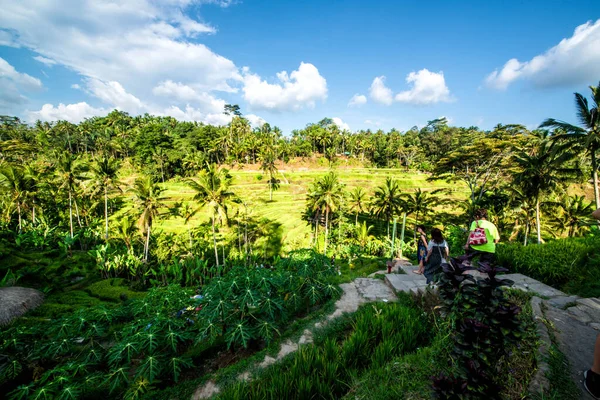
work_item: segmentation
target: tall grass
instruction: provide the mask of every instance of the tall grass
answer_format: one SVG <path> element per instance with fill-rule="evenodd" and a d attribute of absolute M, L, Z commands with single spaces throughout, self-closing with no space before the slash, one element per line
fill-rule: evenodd
<path fill-rule="evenodd" d="M 335 328 L 331 334 L 314 344 L 302 347 L 295 353 L 281 362 L 269 368 L 250 383 L 242 382 L 232 386 L 219 395 L 218 399 L 283 399 L 342 398 L 349 390 L 352 383 L 361 372 L 372 367 L 383 366 L 395 357 L 414 351 L 418 345 L 424 343 L 428 326 L 427 322 L 420 311 L 410 304 L 382 304 L 363 306 L 351 319 L 349 331 Z"/>

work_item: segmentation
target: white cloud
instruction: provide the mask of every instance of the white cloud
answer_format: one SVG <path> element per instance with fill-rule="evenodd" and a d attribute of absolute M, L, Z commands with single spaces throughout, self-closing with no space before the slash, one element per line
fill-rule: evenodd
<path fill-rule="evenodd" d="M 518 79 L 530 80 L 536 85 L 544 87 L 595 82 L 600 75 L 600 19 L 594 23 L 588 22 L 577 27 L 571 37 L 562 39 L 559 43 L 545 52 L 532 58 L 531 60 L 522 62 L 514 58 L 507 61 L 500 71 L 496 70 L 489 74 L 485 80 L 488 87 L 503 90 Z"/>
<path fill-rule="evenodd" d="M 317 68 L 312 64 L 302 62 L 298 69 L 289 74 L 285 71 L 277 73 L 278 83 L 269 83 L 257 75 L 252 73 L 246 68 L 243 69 L 243 87 L 244 99 L 248 102 L 251 107 L 258 109 L 264 109 L 276 111 L 293 110 L 298 110 L 306 107 L 313 108 L 318 100 L 324 101 L 327 96 L 327 84 L 325 78 L 321 76 Z"/>
<path fill-rule="evenodd" d="M 333 122 L 342 130 L 346 130 L 350 131 L 350 128 L 348 124 L 343 121 L 342 120 L 342 119 L 338 117 L 334 117 L 333 119 L 332 117 Z"/>
<path fill-rule="evenodd" d="M 47 66 L 52 67 L 50 66 L 56 65 L 56 61 L 53 60 L 42 56 L 34 56 L 33 59 L 46 65 Z"/>
<path fill-rule="evenodd" d="M 226 103 L 224 100 L 218 99 L 206 92 L 200 92 L 188 85 L 167 80 L 154 87 L 152 91 L 154 95 L 169 98 L 173 100 L 187 103 L 191 103 L 208 113 L 219 113 L 223 112 Z"/>
<path fill-rule="evenodd" d="M 261 127 L 267 122 L 263 118 L 254 114 L 247 114 L 249 115 L 244 115 L 244 116 L 250 123 L 253 128 L 257 127 Z"/>
<path fill-rule="evenodd" d="M 78 84 L 72 84 L 71 87 L 72 89 L 79 90 L 81 89 L 81 86 Z"/>
<path fill-rule="evenodd" d="M 153 98 L 152 88 L 166 81 L 180 82 L 193 88 L 201 94 L 216 91 L 236 92 L 243 78 L 232 61 L 215 53 L 202 43 L 198 43 L 198 35 L 215 32 L 214 27 L 188 17 L 197 10 L 197 5 L 210 2 L 224 6 L 230 5 L 230 1 L 181 0 L 132 0 L 124 2 L 85 0 L 21 0 L 3 3 L 0 15 L 0 43 L 26 47 L 37 53 L 36 59 L 47 64 L 52 61 L 74 71 L 82 76 L 86 91 L 109 105 L 130 111 L 141 110 L 155 103 L 152 107 L 165 109 L 174 101 L 165 97 Z M 205 114 L 212 113 L 214 108 L 200 110 Z M 204 104 L 212 105 L 209 98 Z"/>
<path fill-rule="evenodd" d="M 373 121 L 373 120 L 368 119 L 364 121 L 365 124 L 377 126 L 377 127 L 381 125 L 381 122 L 377 121 Z"/>
<path fill-rule="evenodd" d="M 86 89 L 88 92 L 104 102 L 118 109 L 132 113 L 137 113 L 146 107 L 137 97 L 127 92 L 119 82 L 114 81 L 106 82 L 94 78 L 90 78 L 85 80 Z"/>
<path fill-rule="evenodd" d="M 379 76 L 374 79 L 370 87 L 369 93 L 372 100 L 378 103 L 387 105 L 391 105 L 393 101 L 393 97 L 392 90 L 385 86 L 385 76 Z"/>
<path fill-rule="evenodd" d="M 27 103 L 27 98 L 20 92 L 24 91 L 29 92 L 39 90 L 43 87 L 40 80 L 25 73 L 19 72 L 11 65 L 7 61 L 0 57 L 0 114 L 13 114 L 18 106 Z"/>
<path fill-rule="evenodd" d="M 356 93 L 350 100 L 348 104 L 348 107 L 359 107 L 367 103 L 367 100 L 366 96 Z"/>
<path fill-rule="evenodd" d="M 454 101 L 445 82 L 444 76 L 442 70 L 438 73 L 432 72 L 426 69 L 423 69 L 417 72 L 412 72 L 407 75 L 406 82 L 413 87 L 409 90 L 400 92 L 395 96 L 395 100 L 399 102 L 422 105 Z"/>
<path fill-rule="evenodd" d="M 108 110 L 101 108 L 95 108 L 84 102 L 66 105 L 61 103 L 56 107 L 50 104 L 44 104 L 40 111 L 31 111 L 27 113 L 27 119 L 30 121 L 40 120 L 45 121 L 66 120 L 73 123 L 78 123 L 86 118 L 88 118 L 99 115 L 106 115 Z"/>

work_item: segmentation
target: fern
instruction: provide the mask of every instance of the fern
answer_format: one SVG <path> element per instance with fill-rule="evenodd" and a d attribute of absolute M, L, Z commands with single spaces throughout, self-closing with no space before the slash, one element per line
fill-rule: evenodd
<path fill-rule="evenodd" d="M 31 398 L 35 384 L 31 383 L 28 385 L 21 385 L 16 388 L 16 389 L 9 393 L 9 399 L 12 400 L 26 400 Z"/>
<path fill-rule="evenodd" d="M 274 338 L 276 334 L 280 336 L 280 332 L 277 329 L 273 323 L 266 321 L 261 321 L 258 325 L 258 333 L 261 338 L 265 340 L 267 344 L 271 342 Z"/>
<path fill-rule="evenodd" d="M 134 400 L 142 398 L 146 393 L 150 391 L 151 387 L 150 382 L 146 379 L 140 378 L 135 381 L 133 386 L 125 393 L 124 398 L 126 400 Z"/>
<path fill-rule="evenodd" d="M 57 398 L 59 400 L 74 400 L 78 398 L 79 396 L 80 391 L 74 386 L 68 386 L 63 388 L 63 389 L 59 394 Z"/>

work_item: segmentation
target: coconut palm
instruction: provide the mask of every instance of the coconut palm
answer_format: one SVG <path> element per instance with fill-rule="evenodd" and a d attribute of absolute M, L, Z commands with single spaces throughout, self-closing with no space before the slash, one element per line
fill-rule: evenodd
<path fill-rule="evenodd" d="M 329 225 L 329 214 L 337 211 L 344 202 L 343 187 L 336 173 L 331 172 L 318 180 L 317 180 L 313 188 L 311 195 L 313 203 L 313 210 L 324 210 L 325 214 L 325 231 L 324 254 L 327 250 Z"/>
<path fill-rule="evenodd" d="M 199 177 L 198 181 L 189 180 L 188 185 L 196 192 L 192 200 L 199 202 L 199 208 L 207 208 L 211 219 L 216 265 L 219 266 L 219 262 L 215 228 L 217 215 L 221 220 L 228 221 L 227 213 L 228 207 L 235 195 L 230 189 L 231 183 L 231 177 L 226 169 L 220 168 L 215 164 L 208 166 L 207 170 L 202 171 Z"/>
<path fill-rule="evenodd" d="M 569 237 L 576 236 L 581 232 L 582 228 L 589 226 L 592 222 L 591 214 L 595 209 L 592 203 L 588 202 L 584 196 L 574 195 L 576 196 L 564 196 L 561 201 L 553 204 L 557 206 L 557 212 L 550 221 L 559 231 L 563 232 L 566 230 Z"/>
<path fill-rule="evenodd" d="M 94 182 L 104 194 L 104 206 L 105 228 L 105 240 L 108 240 L 109 231 L 108 228 L 108 191 L 116 187 L 118 189 L 119 182 L 117 179 L 117 175 L 119 167 L 119 162 L 114 158 L 106 156 L 97 159 L 90 167 L 94 180 Z"/>
<path fill-rule="evenodd" d="M 568 145 L 576 150 L 579 148 L 584 148 L 590 156 L 592 167 L 592 179 L 593 183 L 596 208 L 600 208 L 600 196 L 598 184 L 598 161 L 596 157 L 597 153 L 600 149 L 600 82 L 597 86 L 590 86 L 592 94 L 592 107 L 589 107 L 588 100 L 581 94 L 575 93 L 575 101 L 577 114 L 581 127 L 551 118 L 544 121 L 539 127 L 549 127 L 557 129 L 562 132 L 553 136 L 554 140 L 566 141 Z"/>
<path fill-rule="evenodd" d="M 355 212 L 355 224 L 358 223 L 358 214 L 365 211 L 367 201 L 366 197 L 366 193 L 362 187 L 357 187 L 351 192 L 349 192 L 349 200 L 350 209 Z"/>
<path fill-rule="evenodd" d="M 418 187 L 413 194 L 406 194 L 404 197 L 404 209 L 407 214 L 413 214 L 415 218 L 414 233 L 414 237 L 416 241 L 417 226 L 419 225 L 419 217 L 424 217 L 432 211 L 434 207 L 443 203 L 443 201 L 435 195 L 440 192 L 440 189 L 429 192 L 423 191 Z"/>
<path fill-rule="evenodd" d="M 541 142 L 533 152 L 522 150 L 516 151 L 513 155 L 513 159 L 518 169 L 513 176 L 514 184 L 522 190 L 523 194 L 529 198 L 535 204 L 537 240 L 541 244 L 540 207 L 540 203 L 543 195 L 548 194 L 560 188 L 565 184 L 577 176 L 581 171 L 577 168 L 572 168 L 568 166 L 568 162 L 575 156 L 569 152 L 561 151 L 556 147 L 554 142 L 548 140 Z"/>
<path fill-rule="evenodd" d="M 373 213 L 379 218 L 383 217 L 386 221 L 388 239 L 389 237 L 389 225 L 392 218 L 400 212 L 404 204 L 398 182 L 394 179 L 390 177 L 387 177 L 385 183 L 377 187 L 375 191 L 371 206 Z"/>
<path fill-rule="evenodd" d="M 261 168 L 265 174 L 269 176 L 268 182 L 270 194 L 270 201 L 274 200 L 273 199 L 273 190 L 277 190 L 279 187 L 279 180 L 275 176 L 278 172 L 277 168 L 275 164 L 275 155 L 272 149 L 266 148 L 263 152 L 261 156 L 262 161 Z"/>
<path fill-rule="evenodd" d="M 70 235 L 73 239 L 73 196 L 76 191 L 79 182 L 85 178 L 82 174 L 85 170 L 85 166 L 81 159 L 72 155 L 72 153 L 66 151 L 56 156 L 55 168 L 55 172 L 57 176 L 59 184 L 59 189 L 64 189 L 68 192 L 69 206 L 69 215 Z"/>
<path fill-rule="evenodd" d="M 22 232 L 22 213 L 30 193 L 35 189 L 35 182 L 26 174 L 22 168 L 10 165 L 7 165 L 0 168 L 0 187 L 2 188 L 8 193 L 11 200 L 16 206 L 18 215 L 18 232 Z"/>
<path fill-rule="evenodd" d="M 138 221 L 138 225 L 142 228 L 142 233 L 145 233 L 146 236 L 144 248 L 144 262 L 147 262 L 148 258 L 151 233 L 153 222 L 160 214 L 159 209 L 165 206 L 161 201 L 165 199 L 161 196 L 162 188 L 149 176 L 136 179 L 132 190 L 141 211 L 141 214 Z"/>

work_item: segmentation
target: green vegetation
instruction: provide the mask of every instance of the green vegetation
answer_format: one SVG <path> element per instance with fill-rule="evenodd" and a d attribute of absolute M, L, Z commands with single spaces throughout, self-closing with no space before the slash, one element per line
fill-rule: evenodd
<path fill-rule="evenodd" d="M 32 286 L 47 293 L 46 303 L 0 332 L 0 351 L 8 356 L 9 369 L 3 368 L 0 390 L 14 398 L 137 398 L 178 392 L 185 393 L 209 376 L 228 385 L 222 398 L 387 397 L 408 392 L 416 398 L 434 393 L 442 397 L 501 394 L 509 398 L 523 398 L 534 361 L 514 346 L 530 349 L 535 341 L 528 326 L 527 298 L 499 289 L 506 284 L 493 276 L 504 266 L 580 296 L 600 296 L 598 227 L 590 218 L 593 197 L 599 202 L 597 183 L 600 90 L 592 86 L 592 107 L 582 95 L 575 95 L 581 129 L 553 119 L 543 123 L 544 129 L 529 130 L 520 125 L 498 125 L 489 131 L 450 126 L 445 118 L 431 121 L 422 129 L 345 132 L 328 117 L 283 137 L 279 129 L 266 124 L 253 130 L 237 105 L 226 105 L 224 112 L 233 118 L 227 126 L 214 126 L 149 115 L 131 116 L 119 110 L 75 124 L 64 121 L 27 125 L 15 118 L 0 116 L 0 285 Z M 262 373 L 252 382 L 232 385 L 234 377 L 287 335 L 293 335 L 341 293 L 337 285 L 385 268 L 385 262 L 399 254 L 414 258 L 416 224 L 443 228 L 453 256 L 460 256 L 474 211 L 484 207 L 503 238 L 498 248 L 498 266 L 479 265 L 491 278 L 477 282 L 456 272 L 464 268 L 455 262 L 440 283 L 441 303 L 434 297 L 415 303 L 403 298 L 400 304 L 369 306 L 316 334 L 316 342 Z M 377 380 L 389 383 L 386 393 Z M 405 232 L 398 229 L 406 217 Z"/>
<path fill-rule="evenodd" d="M 401 304 L 388 304 L 383 303 L 364 306 L 355 313 L 343 331 L 337 325 L 329 335 L 317 335 L 314 344 L 304 346 L 280 364 L 270 367 L 250 383 L 237 383 L 219 395 L 218 399 L 303 399 L 316 397 L 331 398 L 339 398 L 346 394 L 352 378 L 363 371 L 385 365 L 395 356 L 414 351 L 417 346 L 425 343 L 423 340 L 428 329 L 427 322 L 419 311 L 413 307 Z"/>

